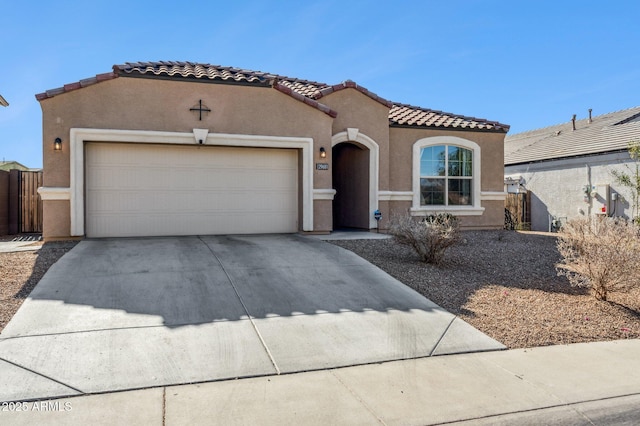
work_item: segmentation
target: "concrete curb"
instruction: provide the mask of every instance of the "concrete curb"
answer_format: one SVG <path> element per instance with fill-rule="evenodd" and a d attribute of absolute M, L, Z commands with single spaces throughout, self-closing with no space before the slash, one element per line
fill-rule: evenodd
<path fill-rule="evenodd" d="M 40 424 L 112 424 L 117 423 L 159 425 L 200 424 L 324 424 L 416 424 L 425 425 L 449 423 L 472 425 L 527 423 L 582 424 L 605 424 L 637 420 L 640 409 L 640 340 L 628 340 L 424 358 L 302 373 L 158 388 L 17 404 L 13 404 L 13 411 L 0 412 L 0 423 L 13 425 Z"/>

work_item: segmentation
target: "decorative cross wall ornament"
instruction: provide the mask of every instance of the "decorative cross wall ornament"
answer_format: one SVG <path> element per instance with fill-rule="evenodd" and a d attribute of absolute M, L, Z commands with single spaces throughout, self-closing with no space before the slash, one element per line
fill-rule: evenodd
<path fill-rule="evenodd" d="M 205 104 L 204 106 L 201 99 L 200 99 L 198 104 L 197 107 L 194 107 L 190 108 L 190 111 L 198 112 L 199 114 L 199 121 L 202 121 L 202 113 L 205 112 L 211 112 L 211 108 L 210 110 Z"/>

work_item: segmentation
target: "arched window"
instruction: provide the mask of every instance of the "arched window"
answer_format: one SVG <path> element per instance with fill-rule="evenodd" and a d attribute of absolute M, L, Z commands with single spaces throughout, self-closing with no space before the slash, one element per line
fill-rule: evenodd
<path fill-rule="evenodd" d="M 416 214 L 428 214 L 447 211 L 455 214 L 468 215 L 482 214 L 483 210 L 480 205 L 480 148 L 476 143 L 457 137 L 442 136 L 422 139 L 415 143 L 413 149 L 413 190 L 414 194 L 412 211 Z"/>

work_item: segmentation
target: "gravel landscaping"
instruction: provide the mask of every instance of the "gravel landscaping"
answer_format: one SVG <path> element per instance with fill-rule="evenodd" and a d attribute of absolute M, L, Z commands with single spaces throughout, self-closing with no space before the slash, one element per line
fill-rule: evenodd
<path fill-rule="evenodd" d="M 36 242 L 32 244 L 38 249 L 33 251 L 24 251 L 5 253 L 0 253 L 0 333 L 6 325 L 45 273 L 56 261 L 77 244 L 77 242 L 54 242 L 48 243 Z M 11 241 L 6 238 L 0 238 L 0 241 Z"/>
<path fill-rule="evenodd" d="M 597 301 L 584 289 L 571 287 L 565 277 L 558 277 L 554 266 L 560 259 L 553 234 L 507 231 L 468 231 L 463 233 L 463 243 L 448 250 L 443 261 L 439 266 L 423 264 L 410 248 L 399 245 L 391 239 L 333 241 L 333 243 L 350 250 L 371 262 L 426 297 L 510 348 L 523 348 L 549 345 L 634 338 L 640 338 L 640 288 L 628 293 L 611 293 L 609 302 Z"/>
<path fill-rule="evenodd" d="M 560 260 L 554 235 L 507 231 L 475 231 L 463 233 L 463 243 L 448 250 L 441 265 L 435 266 L 422 263 L 410 248 L 396 244 L 392 239 L 332 241 L 333 243 L 356 253 L 431 300 L 510 348 L 522 348 L 548 345 L 633 338 L 640 338 L 640 288 L 628 293 L 611 293 L 609 302 L 597 301 L 584 289 L 571 287 L 565 277 L 558 277 L 554 265 Z M 0 332 L 2 330 L 49 267 L 78 242 L 36 242 L 37 250 L 0 254 Z"/>

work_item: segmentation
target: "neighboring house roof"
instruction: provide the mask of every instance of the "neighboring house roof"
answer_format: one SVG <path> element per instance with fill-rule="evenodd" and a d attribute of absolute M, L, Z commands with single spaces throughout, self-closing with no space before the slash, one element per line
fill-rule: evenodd
<path fill-rule="evenodd" d="M 571 121 L 556 125 L 512 135 L 508 135 L 505 139 L 505 165 L 512 165 L 588 155 L 627 150 L 629 141 L 640 140 L 640 106 L 593 117 L 591 124 L 588 118 L 576 120 L 574 131 Z"/>
<path fill-rule="evenodd" d="M 1 94 L 0 97 L 0 104 L 1 106 L 5 106 L 5 107 L 9 105 L 9 104 L 2 96 Z"/>
<path fill-rule="evenodd" d="M 30 170 L 29 168 L 16 161 L 0 161 L 0 170 L 10 170 L 15 169 L 23 171 L 27 171 Z"/>
<path fill-rule="evenodd" d="M 35 95 L 39 101 L 64 93 L 104 81 L 120 77 L 132 77 L 166 79 L 184 79 L 196 81 L 272 87 L 326 113 L 333 117 L 337 115 L 335 111 L 318 101 L 322 97 L 347 88 L 352 88 L 390 108 L 389 119 L 390 126 L 422 128 L 440 128 L 460 130 L 507 132 L 510 126 L 498 122 L 407 105 L 394 103 L 379 96 L 350 80 L 334 85 L 288 77 L 269 73 L 215 65 L 186 62 L 136 62 L 113 66 L 113 72 L 100 75 Z"/>

